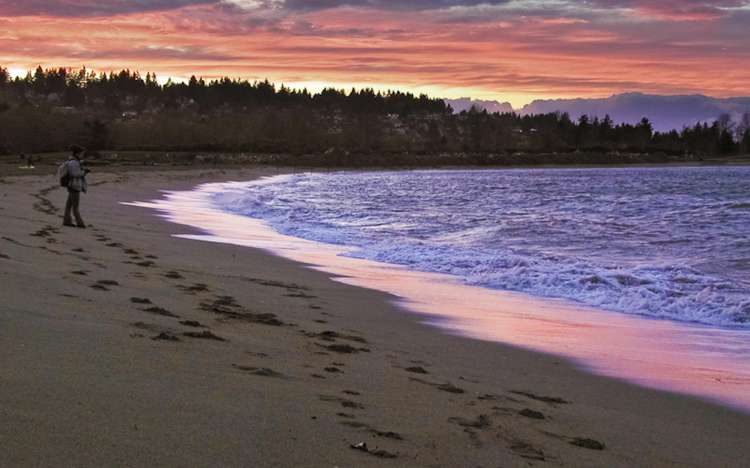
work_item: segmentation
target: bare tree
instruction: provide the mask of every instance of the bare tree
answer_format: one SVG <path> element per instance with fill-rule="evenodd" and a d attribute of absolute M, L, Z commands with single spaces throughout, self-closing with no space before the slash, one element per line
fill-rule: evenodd
<path fill-rule="evenodd" d="M 747 131 L 750 131 L 750 112 L 744 112 L 741 117 L 735 128 L 735 131 L 738 141 L 742 141 Z"/>
<path fill-rule="evenodd" d="M 732 119 L 731 115 L 727 113 L 723 113 L 717 118 L 717 123 L 721 132 L 727 132 L 731 133 L 735 126 L 735 124 Z"/>

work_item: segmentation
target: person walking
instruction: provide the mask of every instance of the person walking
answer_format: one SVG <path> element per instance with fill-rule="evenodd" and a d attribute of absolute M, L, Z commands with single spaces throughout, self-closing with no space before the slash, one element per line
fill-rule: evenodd
<path fill-rule="evenodd" d="M 86 149 L 78 145 L 72 145 L 70 148 L 71 154 L 70 158 L 61 166 L 59 174 L 62 186 L 67 187 L 68 191 L 68 195 L 63 220 L 63 225 L 72 227 L 87 228 L 80 214 L 79 208 L 80 204 L 80 194 L 87 192 L 87 183 L 85 177 L 89 171 L 85 168 L 81 159 L 82 159 Z M 76 224 L 72 222 L 71 212 L 75 218 Z"/>

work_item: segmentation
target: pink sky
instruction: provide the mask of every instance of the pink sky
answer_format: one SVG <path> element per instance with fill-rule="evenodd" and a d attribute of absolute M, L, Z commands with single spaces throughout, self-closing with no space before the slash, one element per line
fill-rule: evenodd
<path fill-rule="evenodd" d="M 93 68 L 99 70 L 127 68 L 155 72 L 161 77 L 185 78 L 193 74 L 209 77 L 226 76 L 276 81 L 317 90 L 326 85 L 405 89 L 443 97 L 470 97 L 506 100 L 517 106 L 538 98 L 607 96 L 618 92 L 637 91 L 665 94 L 700 93 L 721 97 L 750 95 L 750 1 L 592 0 L 586 2 L 562 0 L 495 1 L 409 0 L 397 2 L 377 0 L 98 0 L 0 0 L 0 64 L 18 73 L 38 65 Z"/>

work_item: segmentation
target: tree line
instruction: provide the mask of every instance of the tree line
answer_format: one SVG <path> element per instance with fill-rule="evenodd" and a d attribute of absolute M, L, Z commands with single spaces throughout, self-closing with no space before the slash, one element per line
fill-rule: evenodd
<path fill-rule="evenodd" d="M 674 159 L 693 157 L 750 153 L 750 115 L 743 116 L 737 124 L 727 116 L 719 116 L 715 122 L 697 124 L 679 131 L 655 132 L 646 116 L 638 124 L 615 124 L 607 115 L 603 118 L 583 116 L 574 122 L 566 113 L 531 115 L 490 113 L 476 109 L 457 114 L 441 99 L 397 91 L 378 92 L 370 88 L 347 91 L 329 88 L 317 93 L 275 85 L 269 82 L 222 78 L 207 81 L 193 76 L 186 82 L 159 83 L 154 74 L 127 70 L 101 74 L 84 69 L 37 69 L 23 77 L 12 78 L 5 68 L 0 67 L 0 153 L 59 151 L 75 140 L 93 150 L 135 150 L 257 152 L 297 155 L 310 154 L 437 154 L 441 153 L 504 154 L 636 153 L 643 155 L 666 155 Z"/>

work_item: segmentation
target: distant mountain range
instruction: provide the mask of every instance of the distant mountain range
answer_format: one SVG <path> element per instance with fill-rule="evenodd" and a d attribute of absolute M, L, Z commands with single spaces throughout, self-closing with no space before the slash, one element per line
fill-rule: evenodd
<path fill-rule="evenodd" d="M 575 99 L 537 100 L 515 111 L 522 115 L 533 114 L 541 114 L 559 111 L 569 113 L 572 119 L 576 120 L 582 115 L 603 117 L 609 114 L 615 123 L 637 123 L 644 117 L 648 117 L 656 130 L 667 131 L 693 125 L 698 122 L 713 122 L 722 114 L 730 114 L 736 122 L 744 112 L 750 112 L 750 97 L 742 97 L 721 99 L 700 95 L 679 95 L 675 96 L 653 95 L 638 93 L 626 93 L 600 99 Z M 489 101 L 490 105 L 485 106 L 486 101 L 467 101 L 489 112 L 496 112 L 492 109 L 507 109 L 510 104 Z M 446 100 L 457 112 L 461 112 L 450 100 Z M 508 110 L 498 110 L 498 112 L 511 112 Z M 464 99 L 456 101 L 464 102 L 468 100 Z"/>
<path fill-rule="evenodd" d="M 474 100 L 470 98 L 461 98 L 457 99 L 445 99 L 445 102 L 457 113 L 470 110 L 472 106 L 482 110 L 486 110 L 490 113 L 509 113 L 514 111 L 514 110 L 511 104 L 507 102 L 502 103 L 494 100 Z"/>

